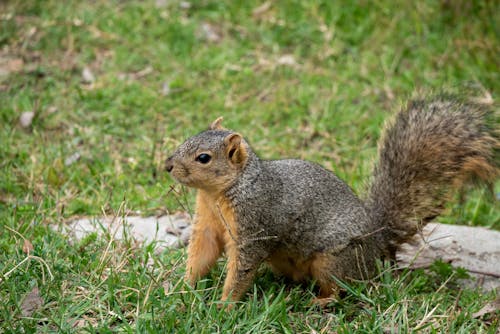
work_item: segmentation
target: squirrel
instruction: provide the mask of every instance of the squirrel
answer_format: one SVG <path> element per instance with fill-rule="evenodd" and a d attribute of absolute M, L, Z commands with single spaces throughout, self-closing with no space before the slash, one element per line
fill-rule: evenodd
<path fill-rule="evenodd" d="M 223 288 L 222 301 L 239 301 L 253 281 L 257 268 L 263 263 L 267 263 L 275 273 L 289 277 L 296 281 L 314 280 L 319 287 L 318 301 L 335 299 L 338 295 L 339 288 L 334 277 L 343 280 L 367 279 L 377 274 L 377 259 L 394 259 L 398 245 L 410 240 L 423 226 L 441 213 L 452 191 L 471 181 L 480 181 L 492 186 L 499 174 L 500 134 L 490 119 L 494 112 L 485 104 L 443 95 L 411 100 L 395 117 L 386 128 L 379 145 L 379 156 L 364 200 L 359 199 L 350 187 L 333 173 L 314 163 L 298 159 L 275 160 L 261 160 L 241 134 L 221 127 L 222 117 L 214 121 L 207 130 L 188 139 L 166 160 L 166 169 L 174 179 L 183 185 L 197 189 L 196 209 L 192 235 L 189 241 L 185 280 L 192 286 L 212 268 L 224 251 L 228 258 L 227 273 Z"/>

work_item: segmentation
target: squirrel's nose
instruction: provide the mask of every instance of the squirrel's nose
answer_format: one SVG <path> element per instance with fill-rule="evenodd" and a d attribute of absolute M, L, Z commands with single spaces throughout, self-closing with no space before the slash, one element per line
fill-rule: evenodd
<path fill-rule="evenodd" d="M 168 157 L 166 161 L 165 168 L 167 172 L 171 172 L 174 166 L 173 164 L 172 157 Z"/>

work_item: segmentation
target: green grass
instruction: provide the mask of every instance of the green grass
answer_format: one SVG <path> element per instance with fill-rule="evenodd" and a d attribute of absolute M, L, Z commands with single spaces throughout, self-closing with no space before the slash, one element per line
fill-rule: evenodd
<path fill-rule="evenodd" d="M 499 325 L 493 316 L 474 319 L 471 315 L 496 296 L 492 293 L 456 288 L 456 270 L 417 271 L 398 273 L 386 266 L 374 281 L 345 286 L 346 296 L 323 311 L 310 305 L 314 288 L 287 284 L 264 270 L 240 306 L 229 312 L 218 309 L 224 262 L 192 291 L 182 284 L 185 250 L 169 250 L 156 255 L 152 245 L 137 246 L 130 240 L 120 241 L 91 235 L 77 244 L 47 227 L 83 215 L 120 214 L 137 211 L 148 215 L 193 208 L 193 192 L 177 187 L 181 196 L 168 192 L 173 182 L 163 171 L 162 162 L 181 141 L 204 128 L 219 115 L 225 116 L 225 126 L 243 133 L 263 158 L 296 157 L 312 160 L 332 169 L 362 195 L 376 151 L 376 143 L 384 121 L 415 91 L 435 91 L 473 85 L 498 97 L 500 85 L 499 67 L 500 7 L 496 1 L 346 1 L 271 1 L 268 9 L 259 14 L 252 14 L 262 1 L 192 1 L 188 9 L 178 1 L 167 1 L 159 8 L 154 1 L 17 1 L 0 2 L 0 59 L 23 59 L 23 68 L 0 75 L 0 332 L 86 332 L 90 333 L 141 332 L 211 333 L 220 332 L 348 333 L 353 332 L 495 332 Z M 453 202 L 442 221 L 500 228 L 500 209 L 481 190 L 472 192 L 465 203 Z M 44 304 L 30 316 L 23 318 L 21 307 L 24 297 L 37 285 Z M 18 125 L 20 114 L 32 110 L 37 115 L 27 130 Z M 93 84 L 83 84 L 81 72 L 86 66 L 96 75 Z M 207 40 L 202 24 L 208 24 L 218 37 L 216 41 Z M 34 245 L 29 259 L 23 249 L 24 237 Z M 70 166 L 63 162 L 76 152 L 81 158 Z M 295 61 L 293 65 L 279 64 L 290 55 Z M 169 86 L 168 94 L 161 93 L 164 86 Z"/>

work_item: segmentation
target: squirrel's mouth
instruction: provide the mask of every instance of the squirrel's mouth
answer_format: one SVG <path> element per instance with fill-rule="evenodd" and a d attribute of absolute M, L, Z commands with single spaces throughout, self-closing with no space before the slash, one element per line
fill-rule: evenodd
<path fill-rule="evenodd" d="M 177 168 L 178 169 L 175 169 L 171 172 L 170 173 L 171 177 L 179 183 L 187 185 L 186 183 L 189 182 L 188 179 L 189 173 L 187 173 L 183 171 L 181 171 Z"/>
<path fill-rule="evenodd" d="M 183 168 L 174 168 L 170 173 L 171 177 L 177 182 L 185 186 L 190 187 L 196 188 L 196 182 L 190 178 L 191 173 L 185 169 Z"/>

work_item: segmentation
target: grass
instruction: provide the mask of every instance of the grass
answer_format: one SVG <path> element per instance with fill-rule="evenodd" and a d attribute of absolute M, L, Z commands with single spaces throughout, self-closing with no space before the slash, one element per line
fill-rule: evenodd
<path fill-rule="evenodd" d="M 309 305 L 314 289 L 286 284 L 264 270 L 242 304 L 229 313 L 218 308 L 224 262 L 192 291 L 182 284 L 184 249 L 154 253 L 154 245 L 137 245 L 132 241 L 92 235 L 76 243 L 49 228 L 77 216 L 120 215 L 136 212 L 147 215 L 193 209 L 193 192 L 177 187 L 179 197 L 168 191 L 172 183 L 161 167 L 168 154 L 187 137 L 203 129 L 219 115 L 225 116 L 225 126 L 242 132 L 263 158 L 298 157 L 315 161 L 334 171 L 362 195 L 383 123 L 414 91 L 436 91 L 472 85 L 498 98 L 500 78 L 498 69 L 500 8 L 496 1 L 358 1 L 269 1 L 98 1 L 13 0 L 0 3 L 0 153 L 0 333 L 149 332 L 203 333 L 222 332 L 344 333 L 439 332 L 462 333 L 479 332 L 496 333 L 499 323 L 492 315 L 477 319 L 471 315 L 496 296 L 492 293 L 456 288 L 457 271 L 442 265 L 446 270 L 398 272 L 384 265 L 379 279 L 345 286 L 346 296 L 323 311 Z M 465 203 L 453 202 L 442 221 L 500 229 L 500 209 L 481 191 L 473 191 Z M 36 286 L 41 306 L 23 316 L 23 302 Z M 28 128 L 20 127 L 19 116 L 28 110 L 36 114 Z M 82 81 L 82 69 L 89 68 L 95 78 L 90 84 Z M 71 156 L 80 158 L 69 165 L 66 160 Z"/>

